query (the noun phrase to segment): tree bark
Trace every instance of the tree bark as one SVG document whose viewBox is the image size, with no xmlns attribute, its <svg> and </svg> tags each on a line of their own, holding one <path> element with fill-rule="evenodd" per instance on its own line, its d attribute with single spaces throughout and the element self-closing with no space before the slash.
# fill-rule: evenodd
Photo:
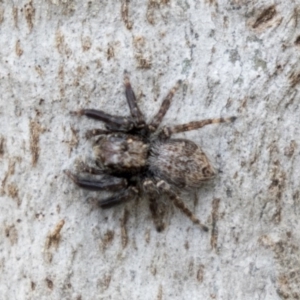
<svg viewBox="0 0 300 300">
<path fill-rule="evenodd" d="M 0 191 L 1 195 L 0 288 L 1 299 L 170 299 L 175 300 L 190 299 L 300 299 L 300 230 L 299 151 L 300 125 L 299 90 L 300 12 L 297 1 L 196 0 L 100 1 L 21 1 L 0 3 Z M 92 161 L 92 145 L 85 137 L 85 132 L 94 128 L 104 128 L 100 122 L 68 114 L 82 108 L 100 109 L 112 114 L 129 115 L 123 84 L 123 70 L 127 70 L 141 110 L 148 121 L 157 113 L 163 99 L 178 80 L 184 81 L 174 97 L 162 125 L 175 125 L 204 119 L 237 116 L 235 123 L 212 124 L 201 129 L 177 135 L 191 140 L 201 146 L 219 172 L 215 179 L 203 185 L 199 190 L 181 194 L 181 199 L 209 229 L 206 233 L 194 224 L 165 197 L 160 198 L 166 209 L 164 217 L 165 230 L 159 234 L 155 229 L 146 197 L 106 210 L 98 209 L 89 199 L 103 194 L 80 190 L 62 171 L 67 170 L 75 171 L 80 161 Z"/>
</svg>

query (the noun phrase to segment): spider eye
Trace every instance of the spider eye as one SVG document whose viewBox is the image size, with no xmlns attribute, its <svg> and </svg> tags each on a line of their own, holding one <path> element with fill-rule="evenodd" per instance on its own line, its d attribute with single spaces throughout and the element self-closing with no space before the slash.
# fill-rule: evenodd
<svg viewBox="0 0 300 300">
<path fill-rule="evenodd" d="M 206 177 L 212 177 L 216 174 L 214 172 L 211 168 L 207 167 L 204 167 L 202 170 L 202 172 L 205 178 Z"/>
</svg>

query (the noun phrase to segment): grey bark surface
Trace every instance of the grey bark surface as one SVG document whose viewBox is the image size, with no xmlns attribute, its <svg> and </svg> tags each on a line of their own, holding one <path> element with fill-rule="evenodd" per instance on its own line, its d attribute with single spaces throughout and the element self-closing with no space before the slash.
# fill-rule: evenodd
<svg viewBox="0 0 300 300">
<path fill-rule="evenodd" d="M 239 1 L 196 0 L 100 1 L 4 1 L 0 3 L 0 233 L 0 299 L 170 299 L 174 300 L 191 299 L 300 299 L 300 227 L 299 156 L 300 10 L 298 1 Z M 164 198 L 167 208 L 165 231 L 156 233 L 146 199 L 142 198 L 108 210 L 100 210 L 87 200 L 96 194 L 78 189 L 63 172 L 64 168 L 75 171 L 78 160 L 92 160 L 91 145 L 84 135 L 87 130 L 97 127 L 103 128 L 101 123 L 69 115 L 69 111 L 81 108 L 96 108 L 125 116 L 129 114 L 123 88 L 123 71 L 128 71 L 142 111 L 148 120 L 156 114 L 163 98 L 179 79 L 184 80 L 162 124 L 179 124 L 207 118 L 237 116 L 236 123 L 213 125 L 178 136 L 190 139 L 200 145 L 220 172 L 216 178 L 195 192 L 181 195 L 186 204 L 210 229 L 208 233 L 202 231 Z"/>
</svg>

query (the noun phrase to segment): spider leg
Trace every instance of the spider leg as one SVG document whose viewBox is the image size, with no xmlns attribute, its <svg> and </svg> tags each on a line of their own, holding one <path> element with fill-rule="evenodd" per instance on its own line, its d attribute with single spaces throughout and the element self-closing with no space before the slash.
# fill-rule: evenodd
<svg viewBox="0 0 300 300">
<path fill-rule="evenodd" d="M 193 223 L 199 225 L 202 230 L 207 231 L 208 231 L 208 227 L 202 224 L 200 220 L 193 214 L 193 212 L 188 209 L 182 200 L 178 197 L 174 191 L 172 191 L 170 185 L 166 182 L 162 180 L 156 184 L 156 185 L 159 190 L 167 194 L 176 207 L 180 209 Z"/>
<path fill-rule="evenodd" d="M 199 129 L 207 125 L 212 124 L 216 124 L 226 122 L 232 122 L 236 120 L 236 117 L 231 117 L 227 118 L 223 118 L 209 119 L 199 121 L 195 121 L 184 124 L 172 126 L 173 127 L 163 127 L 159 135 L 162 138 L 168 138 L 173 134 L 192 130 Z"/>
<path fill-rule="evenodd" d="M 124 77 L 125 93 L 127 101 L 128 104 L 130 109 L 131 115 L 135 121 L 136 123 L 136 127 L 139 128 L 143 128 L 145 125 L 145 120 L 143 115 L 138 106 L 137 100 L 133 90 L 132 89 L 130 81 L 129 76 L 126 70 L 124 72 Z"/>
<path fill-rule="evenodd" d="M 80 178 L 69 171 L 65 169 L 64 173 L 77 185 L 82 188 L 95 191 L 104 190 L 113 190 L 124 189 L 127 185 L 127 181 L 124 179 L 119 178 L 107 175 L 103 176 L 103 177 L 97 180 L 86 179 Z"/>
<path fill-rule="evenodd" d="M 138 190 L 136 187 L 132 186 L 131 186 L 126 189 L 119 192 L 117 195 L 100 200 L 97 200 L 98 204 L 101 208 L 109 208 L 116 205 L 120 204 L 133 199 L 138 195 Z"/>
<path fill-rule="evenodd" d="M 95 136 L 101 135 L 110 134 L 113 132 L 109 130 L 98 129 L 97 128 L 90 130 L 86 131 L 86 134 L 85 135 L 87 139 L 91 138 Z"/>
<path fill-rule="evenodd" d="M 130 117 L 126 117 L 111 115 L 100 110 L 90 109 L 82 109 L 77 111 L 73 111 L 69 112 L 73 115 L 77 115 L 80 116 L 84 115 L 90 118 L 91 118 L 102 121 L 106 124 L 106 128 L 110 130 L 121 131 L 127 132 L 134 128 L 134 124 L 135 126 L 134 120 Z"/>
<path fill-rule="evenodd" d="M 81 161 L 79 165 L 79 171 L 85 173 L 89 173 L 95 175 L 103 175 L 104 173 L 102 169 L 98 168 L 96 168 L 92 167 L 85 163 Z M 69 171 L 65 171 L 66 174 L 66 172 L 70 173 Z M 73 173 L 72 176 L 74 176 Z"/>
<path fill-rule="evenodd" d="M 179 87 L 182 81 L 180 79 L 176 84 L 169 92 L 165 99 L 164 99 L 158 112 L 154 117 L 150 124 L 148 126 L 150 131 L 152 132 L 156 131 L 162 120 L 169 108 L 170 107 L 171 101 L 176 91 Z"/>
<path fill-rule="evenodd" d="M 143 187 L 148 196 L 149 202 L 150 202 L 149 206 L 156 228 L 156 230 L 159 232 L 163 231 L 165 227 L 165 225 L 163 221 L 164 212 L 158 205 L 157 200 L 159 196 L 158 191 L 154 182 L 150 179 L 146 179 L 143 183 Z"/>
</svg>

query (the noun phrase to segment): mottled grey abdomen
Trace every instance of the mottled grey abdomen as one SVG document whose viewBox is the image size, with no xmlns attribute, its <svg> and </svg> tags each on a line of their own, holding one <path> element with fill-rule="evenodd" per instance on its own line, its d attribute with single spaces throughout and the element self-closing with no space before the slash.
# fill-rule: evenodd
<svg viewBox="0 0 300 300">
<path fill-rule="evenodd" d="M 153 144 L 151 148 L 151 153 L 149 159 L 149 168 L 153 174 L 167 181 L 167 182 L 172 183 L 179 187 L 196 187 L 200 186 L 202 182 L 213 178 L 215 174 L 214 170 L 205 154 L 201 149 L 201 148 L 191 141 L 180 139 L 171 139 L 164 141 L 160 141 Z"/>
</svg>

